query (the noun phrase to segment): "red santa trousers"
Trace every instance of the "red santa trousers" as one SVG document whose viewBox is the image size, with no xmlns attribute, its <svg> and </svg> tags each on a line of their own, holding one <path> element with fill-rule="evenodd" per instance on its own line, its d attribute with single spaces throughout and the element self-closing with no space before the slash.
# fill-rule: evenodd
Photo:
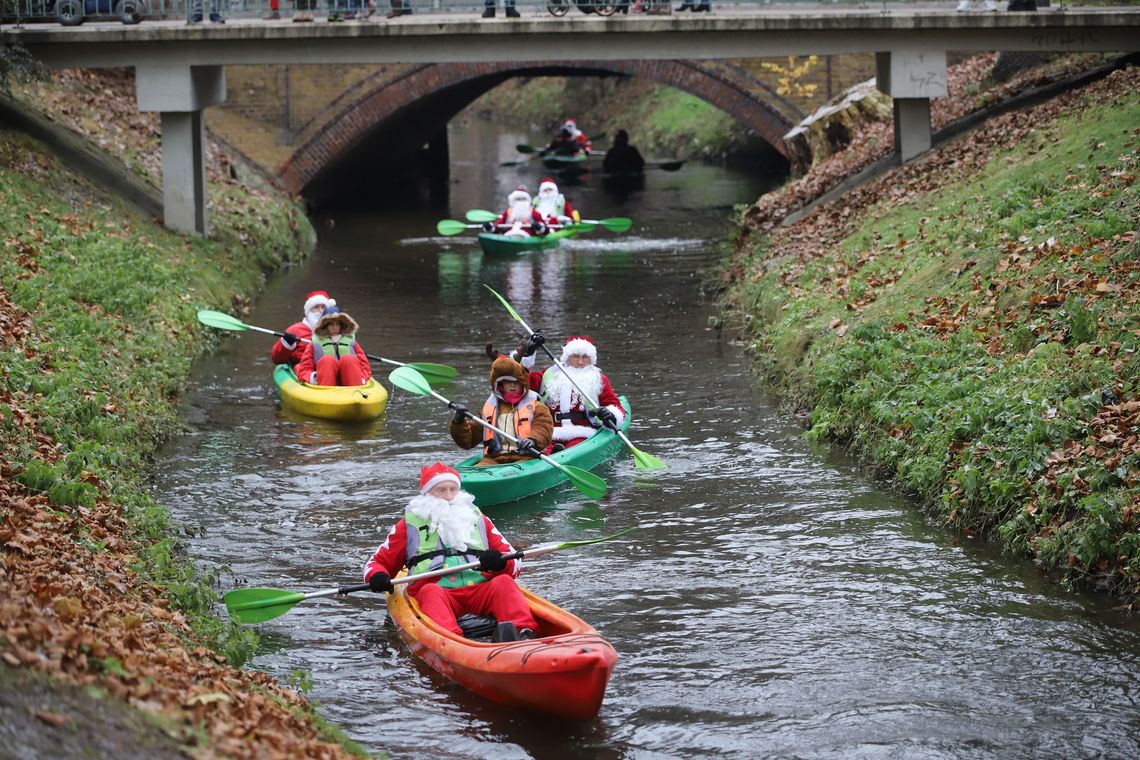
<svg viewBox="0 0 1140 760">
<path fill-rule="evenodd" d="M 326 354 L 319 359 L 315 367 L 317 385 L 328 386 L 362 386 L 364 382 L 358 358 L 352 353 L 339 358 Z"/>
<path fill-rule="evenodd" d="M 413 595 L 423 612 L 442 627 L 462 636 L 462 630 L 457 623 L 457 617 L 469 612 L 479 615 L 491 615 L 500 623 L 510 621 L 520 630 L 526 628 L 537 630 L 537 624 L 521 591 L 509 575 L 497 575 L 484 583 L 448 590 L 435 583 L 425 583 L 417 589 Z"/>
</svg>

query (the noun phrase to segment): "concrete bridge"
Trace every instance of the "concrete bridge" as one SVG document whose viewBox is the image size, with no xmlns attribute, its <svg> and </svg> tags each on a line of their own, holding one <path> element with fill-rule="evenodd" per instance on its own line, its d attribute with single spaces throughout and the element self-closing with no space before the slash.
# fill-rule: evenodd
<svg viewBox="0 0 1140 760">
<path fill-rule="evenodd" d="M 171 229 L 207 233 L 203 109 L 226 100 L 226 65 L 293 64 L 420 64 L 418 77 L 407 82 L 404 99 L 377 98 L 352 110 L 339 128 L 305 146 L 281 173 L 286 186 L 293 190 L 318 187 L 322 171 L 339 161 L 349 160 L 376 120 L 400 112 L 408 125 L 416 124 L 416 116 L 434 108 L 433 119 L 459 110 L 482 91 L 519 72 L 585 70 L 648 76 L 675 85 L 689 76 L 689 90 L 722 107 L 731 100 L 740 113 L 751 109 L 751 126 L 777 147 L 789 119 L 770 104 L 747 96 L 729 83 L 695 71 L 689 62 L 816 54 L 875 53 L 879 88 L 894 98 L 896 154 L 906 162 L 930 148 L 930 99 L 946 95 L 946 55 L 947 51 L 1130 52 L 1140 49 L 1140 7 L 1025 14 L 955 14 L 949 9 L 894 11 L 848 9 L 774 12 L 742 7 L 698 16 L 530 17 L 481 21 L 476 14 L 416 15 L 381 24 L 303 25 L 257 21 L 231 21 L 223 26 L 187 26 L 181 22 L 157 22 L 136 26 L 96 25 L 68 28 L 40 26 L 4 31 L 2 41 L 20 41 L 37 57 L 54 68 L 130 67 L 135 70 L 138 108 L 161 113 L 165 222 Z M 468 93 L 448 106 L 440 94 L 450 90 Z"/>
</svg>

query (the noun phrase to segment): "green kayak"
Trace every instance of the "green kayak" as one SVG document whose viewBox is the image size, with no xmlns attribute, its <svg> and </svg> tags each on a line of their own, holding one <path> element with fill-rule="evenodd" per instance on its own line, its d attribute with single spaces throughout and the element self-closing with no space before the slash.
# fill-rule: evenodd
<svg viewBox="0 0 1140 760">
<path fill-rule="evenodd" d="M 574 236 L 574 231 L 556 230 L 545 235 L 539 236 L 509 236 L 483 232 L 477 236 L 484 255 L 510 255 L 557 248 L 563 238 Z"/>
<path fill-rule="evenodd" d="M 590 156 L 584 152 L 579 152 L 571 155 L 550 155 L 543 157 L 542 161 L 545 168 L 551 171 L 560 172 L 571 174 L 581 174 L 588 171 L 587 164 Z"/>
<path fill-rule="evenodd" d="M 476 467 L 476 463 L 482 458 L 480 454 L 458 463 L 457 468 L 461 476 L 463 490 L 472 493 L 478 506 L 483 507 L 510 502 L 534 495 L 568 481 L 568 477 L 555 467 L 540 459 L 507 464 Z M 589 470 L 614 456 L 624 445 L 620 438 L 609 429 L 603 429 L 576 446 L 551 455 L 552 459 L 562 464 L 574 466 Z M 626 414 L 620 429 L 624 432 L 628 430 L 631 418 L 631 409 L 628 401 L 624 396 L 619 399 Z"/>
</svg>

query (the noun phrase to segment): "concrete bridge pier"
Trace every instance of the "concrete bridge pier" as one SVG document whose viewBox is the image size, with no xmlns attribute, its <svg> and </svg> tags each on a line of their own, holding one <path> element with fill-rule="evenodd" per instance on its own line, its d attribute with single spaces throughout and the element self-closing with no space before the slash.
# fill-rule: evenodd
<svg viewBox="0 0 1140 760">
<path fill-rule="evenodd" d="M 893 98 L 894 133 L 895 151 L 901 163 L 905 163 L 931 148 L 930 98 L 947 96 L 947 75 L 945 51 L 885 51 L 876 54 L 877 87 Z"/>
<path fill-rule="evenodd" d="M 136 67 L 136 90 L 138 109 L 145 112 L 159 112 L 161 116 L 164 223 L 168 228 L 187 233 L 208 234 L 205 161 L 206 149 L 203 109 L 224 101 L 226 96 L 225 75 L 223 66 L 192 66 L 187 64 L 171 63 Z"/>
</svg>

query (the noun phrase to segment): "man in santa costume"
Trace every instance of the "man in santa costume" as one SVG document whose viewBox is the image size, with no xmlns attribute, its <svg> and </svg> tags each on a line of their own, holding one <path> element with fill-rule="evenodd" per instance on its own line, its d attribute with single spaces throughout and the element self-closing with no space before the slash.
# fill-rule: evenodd
<svg viewBox="0 0 1140 760">
<path fill-rule="evenodd" d="M 328 307 L 337 304 L 325 290 L 319 290 L 308 293 L 303 308 L 303 319 L 289 326 L 284 332 L 283 337 L 277 340 L 271 349 L 271 358 L 274 364 L 288 364 L 295 367 L 300 361 L 305 350 L 305 339 L 311 338 L 313 330 Z"/>
<path fill-rule="evenodd" d="M 493 222 L 488 222 L 483 225 L 484 231 L 510 236 L 518 236 L 529 237 L 533 235 L 545 235 L 548 231 L 543 215 L 533 208 L 531 196 L 524 186 L 520 186 L 508 195 L 509 207 Z"/>
<path fill-rule="evenodd" d="M 539 626 L 515 581 L 521 571 L 522 559 L 505 559 L 514 549 L 490 521 L 474 504 L 474 497 L 461 489 L 460 475 L 456 470 L 438 462 L 421 470 L 419 494 L 408 503 L 403 516 L 364 567 L 364 580 L 374 592 L 393 592 L 391 578 L 406 566 L 410 575 L 479 561 L 479 567 L 412 583 L 408 590 L 425 614 L 442 627 L 458 635 L 463 635 L 457 619 L 465 613 L 493 616 L 499 623 L 494 640 L 533 639 Z"/>
<path fill-rule="evenodd" d="M 565 225 L 578 222 L 580 218 L 579 214 L 560 191 L 556 183 L 551 178 L 543 178 L 539 186 L 539 192 L 533 203 L 536 210 L 543 215 L 549 225 Z"/>
<path fill-rule="evenodd" d="M 325 311 L 315 327 L 310 343 L 305 344 L 301 360 L 294 370 L 298 378 L 304 382 L 325 386 L 363 386 L 372 376 L 371 364 L 364 350 L 354 336 L 359 327 L 355 320 L 335 306 L 330 306 Z"/>
<path fill-rule="evenodd" d="M 466 406 L 455 402 L 450 403 L 455 413 L 449 424 L 449 432 L 456 444 L 465 449 L 470 449 L 482 443 L 485 456 L 476 466 L 500 464 L 535 458 L 550 445 L 553 425 L 550 409 L 540 401 L 537 393 L 529 389 L 527 372 L 519 363 L 507 356 L 499 356 L 493 360 L 489 374 L 491 394 L 485 402 L 480 415 L 484 421 L 520 440 L 517 444 L 471 420 Z"/>
<path fill-rule="evenodd" d="M 565 373 L 556 365 L 541 373 L 534 371 L 529 373 L 530 388 L 538 390 L 541 399 L 550 409 L 554 419 L 553 450 L 572 447 L 595 434 L 603 425 L 614 428 L 620 426 L 625 418 L 625 413 L 608 377 L 597 367 L 597 349 L 594 340 L 587 336 L 571 336 L 563 346 L 560 360 L 565 368 Z M 521 364 L 528 369 L 534 365 L 536 349 L 546 341 L 542 335 L 537 333 L 530 339 L 522 342 L 512 355 L 521 357 Z M 584 402 L 578 389 L 584 391 L 593 403 L 592 407 Z"/>
</svg>

